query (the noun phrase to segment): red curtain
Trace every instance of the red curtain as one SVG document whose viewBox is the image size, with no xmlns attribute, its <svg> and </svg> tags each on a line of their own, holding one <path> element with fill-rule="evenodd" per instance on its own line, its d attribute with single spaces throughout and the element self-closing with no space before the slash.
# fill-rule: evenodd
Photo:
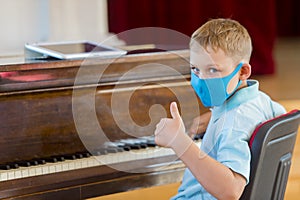
<svg viewBox="0 0 300 200">
<path fill-rule="evenodd" d="M 204 0 L 132 0 L 108 0 L 109 32 L 118 33 L 131 29 L 141 27 L 162 27 L 178 31 L 189 36 L 200 26 L 210 18 L 216 18 L 220 17 L 236 19 L 247 28 L 252 38 L 253 46 L 254 49 L 251 62 L 253 74 L 271 74 L 275 71 L 273 56 L 273 49 L 276 36 L 276 11 L 274 0 L 251 0 L 247 1 L 235 0 L 212 0 L 210 1 Z M 137 38 L 124 38 L 129 44 L 134 43 Z M 146 37 L 141 37 L 142 41 Z"/>
<path fill-rule="evenodd" d="M 286 36 L 291 37 L 300 36 L 300 17 L 299 13 L 300 5 L 300 1 L 298 0 L 287 0 L 281 1 L 283 0 L 276 0 L 276 5 L 277 26 L 278 35 L 286 37 Z"/>
</svg>

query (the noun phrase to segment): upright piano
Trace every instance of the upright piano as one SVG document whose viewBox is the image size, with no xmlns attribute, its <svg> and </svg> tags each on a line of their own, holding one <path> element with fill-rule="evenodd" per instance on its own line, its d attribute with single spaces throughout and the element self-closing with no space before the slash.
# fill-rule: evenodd
<svg viewBox="0 0 300 200">
<path fill-rule="evenodd" d="M 153 137 L 156 123 L 163 117 L 170 116 L 169 106 L 172 101 L 177 101 L 186 127 L 190 126 L 192 119 L 198 115 L 201 107 L 189 83 L 190 71 L 188 58 L 190 53 L 186 50 L 163 52 L 139 53 L 115 58 L 94 58 L 82 60 L 37 60 L 13 62 L 2 58 L 0 69 L 0 199 L 83 199 L 146 187 L 171 183 L 180 181 L 185 167 L 169 148 L 158 147 L 155 143 Z"/>
</svg>

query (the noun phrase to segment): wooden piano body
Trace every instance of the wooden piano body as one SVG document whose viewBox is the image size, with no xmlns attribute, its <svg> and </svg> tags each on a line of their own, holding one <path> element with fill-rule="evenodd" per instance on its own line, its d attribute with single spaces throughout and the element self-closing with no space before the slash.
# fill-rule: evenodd
<svg viewBox="0 0 300 200">
<path fill-rule="evenodd" d="M 75 169 L 43 174 L 34 171 L 29 175 L 32 166 L 24 167 L 22 164 L 37 160 L 90 152 L 107 142 L 153 135 L 156 123 L 164 116 L 169 115 L 169 102 L 178 101 L 187 128 L 195 116 L 199 115 L 199 105 L 188 81 L 190 71 L 188 59 L 188 51 L 174 51 L 128 55 L 115 59 L 66 60 L 34 61 L 0 65 L 0 123 L 0 185 L 0 199 L 84 199 L 139 188 L 176 182 L 180 181 L 185 166 L 176 160 L 174 155 L 140 159 L 104 165 L 85 167 Z M 27 170 L 27 177 L 23 177 L 21 169 Z M 21 165 L 18 169 L 4 169 L 8 167 L 14 168 L 16 164 Z M 47 166 L 47 163 L 39 166 Z"/>
</svg>

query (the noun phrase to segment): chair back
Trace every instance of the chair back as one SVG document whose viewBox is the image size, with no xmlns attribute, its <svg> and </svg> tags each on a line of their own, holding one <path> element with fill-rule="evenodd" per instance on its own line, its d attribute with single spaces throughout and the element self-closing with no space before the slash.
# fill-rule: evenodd
<svg viewBox="0 0 300 200">
<path fill-rule="evenodd" d="M 251 151 L 251 163 L 250 180 L 242 195 L 241 200 L 280 200 L 284 198 L 287 182 L 291 164 L 291 160 L 298 128 L 300 121 L 300 110 L 294 110 L 285 114 L 260 124 L 255 130 L 250 139 L 249 144 Z"/>
</svg>

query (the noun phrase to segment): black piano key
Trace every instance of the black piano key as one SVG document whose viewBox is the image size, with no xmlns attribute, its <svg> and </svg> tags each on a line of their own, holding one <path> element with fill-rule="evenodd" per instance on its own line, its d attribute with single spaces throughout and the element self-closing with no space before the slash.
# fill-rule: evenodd
<svg viewBox="0 0 300 200">
<path fill-rule="evenodd" d="M 44 159 L 39 159 L 37 160 L 38 164 L 40 164 L 41 165 L 46 164 L 46 160 Z"/>
<path fill-rule="evenodd" d="M 125 144 L 123 145 L 130 147 L 130 149 L 141 149 L 142 148 L 141 145 L 136 142 L 134 142 L 130 140 L 126 141 L 127 140 L 123 140 L 120 142 Z"/>
<path fill-rule="evenodd" d="M 147 139 L 147 143 L 148 147 L 154 147 L 158 145 L 156 144 L 154 138 L 152 139 Z"/>
<path fill-rule="evenodd" d="M 109 142 L 105 144 L 104 147 L 105 148 L 111 148 L 116 149 L 116 152 L 122 152 L 126 150 L 124 148 L 128 149 L 125 145 L 124 143 L 120 142 Z"/>
<path fill-rule="evenodd" d="M 30 163 L 30 165 L 34 166 L 39 165 L 39 164 L 37 160 L 33 160 L 29 161 Z"/>
<path fill-rule="evenodd" d="M 149 146 L 147 147 L 156 147 L 158 145 L 154 142 L 149 143 L 151 142 L 149 142 L 147 145 Z"/>
<path fill-rule="evenodd" d="M 143 148 L 147 148 L 148 146 L 147 139 L 143 138 L 137 138 L 136 141 L 136 143 L 140 145 L 142 149 Z"/>
<path fill-rule="evenodd" d="M 58 161 L 65 161 L 65 160 L 64 156 L 54 156 L 57 160 Z"/>
<path fill-rule="evenodd" d="M 126 145 L 122 147 L 125 151 L 130 151 L 131 149 L 131 147 L 127 145 Z"/>
<path fill-rule="evenodd" d="M 9 165 L 11 169 L 15 169 L 19 168 L 19 167 L 18 163 L 9 163 Z"/>
<path fill-rule="evenodd" d="M 2 164 L 1 166 L 0 164 L 0 169 L 3 170 L 10 170 L 11 169 L 9 164 Z"/>
<path fill-rule="evenodd" d="M 64 158 L 69 160 L 73 160 L 77 159 L 77 158 L 75 154 L 67 154 L 69 155 L 64 155 Z"/>
<path fill-rule="evenodd" d="M 197 141 L 201 139 L 203 139 L 204 133 L 200 133 L 202 134 L 196 134 L 193 139 L 193 140 Z"/>
<path fill-rule="evenodd" d="M 63 156 L 65 159 L 72 160 L 84 158 L 90 157 L 92 155 L 88 152 L 79 152 L 81 153 L 68 154 Z"/>
<path fill-rule="evenodd" d="M 116 144 L 117 148 L 120 148 L 124 150 L 125 151 L 130 151 L 131 150 L 130 146 L 120 142 L 117 142 Z"/>
<path fill-rule="evenodd" d="M 17 165 L 24 167 L 30 167 L 31 165 L 29 161 L 20 161 L 16 163 L 19 164 Z"/>
<path fill-rule="evenodd" d="M 47 162 L 54 163 L 58 162 L 57 158 L 53 157 L 50 157 L 43 159 Z"/>
<path fill-rule="evenodd" d="M 140 144 L 130 144 L 129 147 L 130 145 L 131 149 L 141 149 L 142 148 Z"/>
<path fill-rule="evenodd" d="M 108 154 L 107 150 L 102 148 L 98 148 L 100 149 L 96 149 L 94 152 L 95 155 L 104 155 Z"/>
<path fill-rule="evenodd" d="M 123 145 L 118 147 L 121 148 L 125 151 L 130 151 L 131 149 L 132 148 L 128 145 Z"/>
<path fill-rule="evenodd" d="M 82 152 L 84 153 L 80 153 L 82 154 L 84 158 L 87 158 L 91 156 L 92 155 L 88 152 Z"/>
<path fill-rule="evenodd" d="M 117 153 L 118 152 L 117 148 L 106 148 L 107 152 L 110 153 Z"/>
<path fill-rule="evenodd" d="M 147 143 L 143 143 L 145 142 L 139 144 L 141 148 L 147 148 L 148 147 Z"/>
<path fill-rule="evenodd" d="M 141 149 L 141 146 L 139 144 L 129 143 L 125 143 L 125 145 L 128 149 L 129 147 L 129 150 L 137 149 Z"/>
<path fill-rule="evenodd" d="M 51 157 L 50 157 L 43 159 L 47 162 L 55 163 L 56 162 L 65 161 L 65 157 L 63 156 L 53 156 Z"/>
<path fill-rule="evenodd" d="M 83 158 L 83 155 L 80 153 L 76 153 L 75 155 L 77 159 L 79 159 Z"/>
</svg>

